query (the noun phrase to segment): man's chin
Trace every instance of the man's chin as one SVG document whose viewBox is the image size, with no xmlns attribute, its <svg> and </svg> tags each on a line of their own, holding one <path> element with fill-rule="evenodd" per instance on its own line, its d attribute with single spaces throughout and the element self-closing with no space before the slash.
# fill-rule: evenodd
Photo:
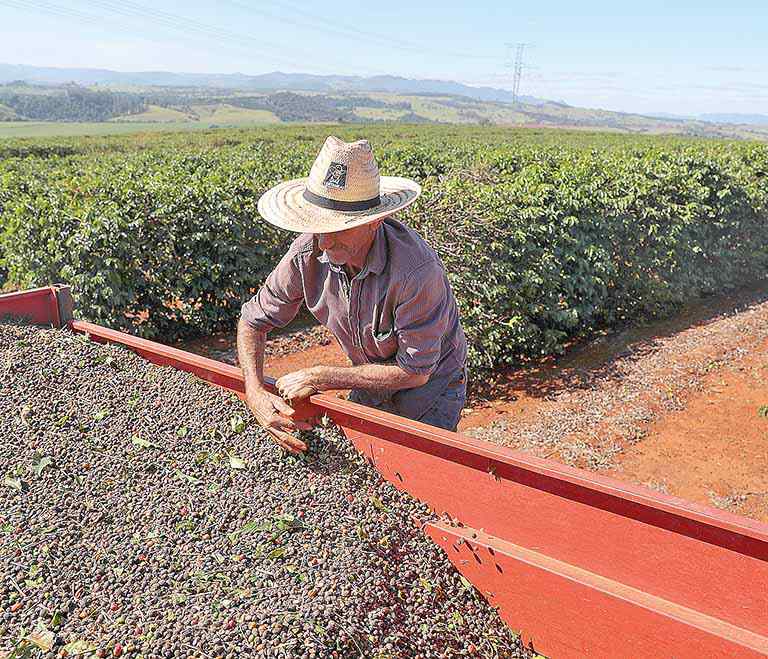
<svg viewBox="0 0 768 659">
<path fill-rule="evenodd" d="M 337 266 L 342 266 L 346 264 L 346 259 L 342 257 L 334 256 L 326 252 L 328 258 L 331 263 Z"/>
</svg>

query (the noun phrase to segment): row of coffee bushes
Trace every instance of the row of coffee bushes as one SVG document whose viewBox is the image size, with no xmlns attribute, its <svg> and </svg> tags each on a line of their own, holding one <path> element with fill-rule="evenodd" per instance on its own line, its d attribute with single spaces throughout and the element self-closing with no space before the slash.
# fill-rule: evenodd
<svg viewBox="0 0 768 659">
<path fill-rule="evenodd" d="M 654 141 L 595 137 L 593 148 L 585 148 L 582 134 L 577 146 L 525 142 L 516 131 L 508 142 L 494 145 L 479 129 L 405 127 L 401 136 L 379 129 L 372 138 L 382 173 L 415 177 L 424 185 L 424 196 L 400 218 L 414 225 L 441 254 L 460 305 L 474 369 L 516 364 L 523 357 L 557 352 L 575 335 L 641 317 L 668 314 L 689 299 L 764 278 L 768 256 L 767 193 L 768 149 L 765 145 L 690 141 Z M 279 181 L 305 175 L 326 133 L 334 132 L 348 140 L 360 136 L 361 127 L 331 131 L 326 127 L 277 132 L 269 139 L 249 139 L 244 131 L 208 144 L 198 136 L 190 147 L 163 137 L 158 146 L 132 149 L 112 138 L 118 148 L 77 155 L 13 158 L 0 163 L 0 255 L 12 283 L 26 287 L 64 280 L 75 288 L 80 315 L 110 326 L 167 341 L 232 327 L 243 301 L 257 289 L 294 236 L 259 221 L 255 205 L 262 192 Z"/>
<path fill-rule="evenodd" d="M 0 259 L 10 281 L 20 287 L 67 281 L 74 289 L 80 315 L 109 326 L 168 341 L 229 328 L 239 313 L 242 300 L 258 288 L 294 236 L 260 221 L 257 211 L 258 196 L 280 180 L 305 176 L 320 146 L 316 137 L 309 139 L 294 129 L 287 140 L 227 141 L 214 146 L 173 149 L 163 140 L 158 148 L 141 148 L 125 153 L 118 141 L 114 150 L 60 158 L 50 151 L 38 159 L 27 153 L 0 164 Z M 403 151 L 402 146 L 381 150 L 381 168 L 417 171 L 422 180 L 468 160 L 467 149 L 458 144 L 444 153 L 431 144 Z"/>
<path fill-rule="evenodd" d="M 427 194 L 409 213 L 409 219 L 440 252 L 459 303 L 470 346 L 471 361 L 477 367 L 495 368 L 518 363 L 521 357 L 558 353 L 569 340 L 599 327 L 608 327 L 638 319 L 668 316 L 687 301 L 765 278 L 768 271 L 768 148 L 764 145 L 708 145 L 584 152 L 565 149 L 489 150 L 475 169 L 429 182 Z"/>
</svg>

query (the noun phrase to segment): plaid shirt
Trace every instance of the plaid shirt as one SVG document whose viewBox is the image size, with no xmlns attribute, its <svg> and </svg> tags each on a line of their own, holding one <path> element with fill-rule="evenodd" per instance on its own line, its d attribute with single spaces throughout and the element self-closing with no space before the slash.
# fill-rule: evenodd
<svg viewBox="0 0 768 659">
<path fill-rule="evenodd" d="M 318 247 L 313 234 L 307 233 L 298 236 L 256 295 L 242 306 L 242 317 L 251 328 L 267 332 L 276 327 L 283 327 L 295 317 L 303 300 L 314 317 L 333 333 L 353 365 L 390 362 L 395 363 L 408 373 L 430 375 L 429 381 L 420 387 L 376 394 L 404 417 L 418 418 L 466 364 L 467 347 L 455 300 L 441 262 L 435 251 L 411 228 L 390 217 L 378 229 L 362 270 L 350 280 L 343 267 L 334 265 Z"/>
</svg>

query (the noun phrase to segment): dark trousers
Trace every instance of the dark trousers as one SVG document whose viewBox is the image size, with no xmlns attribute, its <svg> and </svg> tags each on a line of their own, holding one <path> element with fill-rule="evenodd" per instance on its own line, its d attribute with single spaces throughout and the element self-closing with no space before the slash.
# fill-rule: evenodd
<svg viewBox="0 0 768 659">
<path fill-rule="evenodd" d="M 467 399 L 467 370 L 466 365 L 451 378 L 444 389 L 418 418 L 413 419 L 424 423 L 455 432 Z M 355 389 L 350 392 L 348 400 L 403 416 L 389 398 L 377 397 L 364 390 Z"/>
</svg>

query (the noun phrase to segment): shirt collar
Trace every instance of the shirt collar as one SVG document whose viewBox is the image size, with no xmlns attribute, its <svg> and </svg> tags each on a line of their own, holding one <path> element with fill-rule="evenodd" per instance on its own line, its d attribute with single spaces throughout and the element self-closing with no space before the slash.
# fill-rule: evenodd
<svg viewBox="0 0 768 659">
<path fill-rule="evenodd" d="M 362 279 L 369 273 L 380 274 L 383 270 L 386 264 L 387 258 L 387 242 L 384 233 L 384 224 L 382 223 L 377 230 L 372 244 L 367 255 L 366 262 L 360 274 Z M 320 255 L 316 257 L 319 262 L 328 264 L 331 269 L 336 272 L 340 272 L 344 266 L 338 266 L 330 262 L 326 253 L 321 251 Z"/>
</svg>

